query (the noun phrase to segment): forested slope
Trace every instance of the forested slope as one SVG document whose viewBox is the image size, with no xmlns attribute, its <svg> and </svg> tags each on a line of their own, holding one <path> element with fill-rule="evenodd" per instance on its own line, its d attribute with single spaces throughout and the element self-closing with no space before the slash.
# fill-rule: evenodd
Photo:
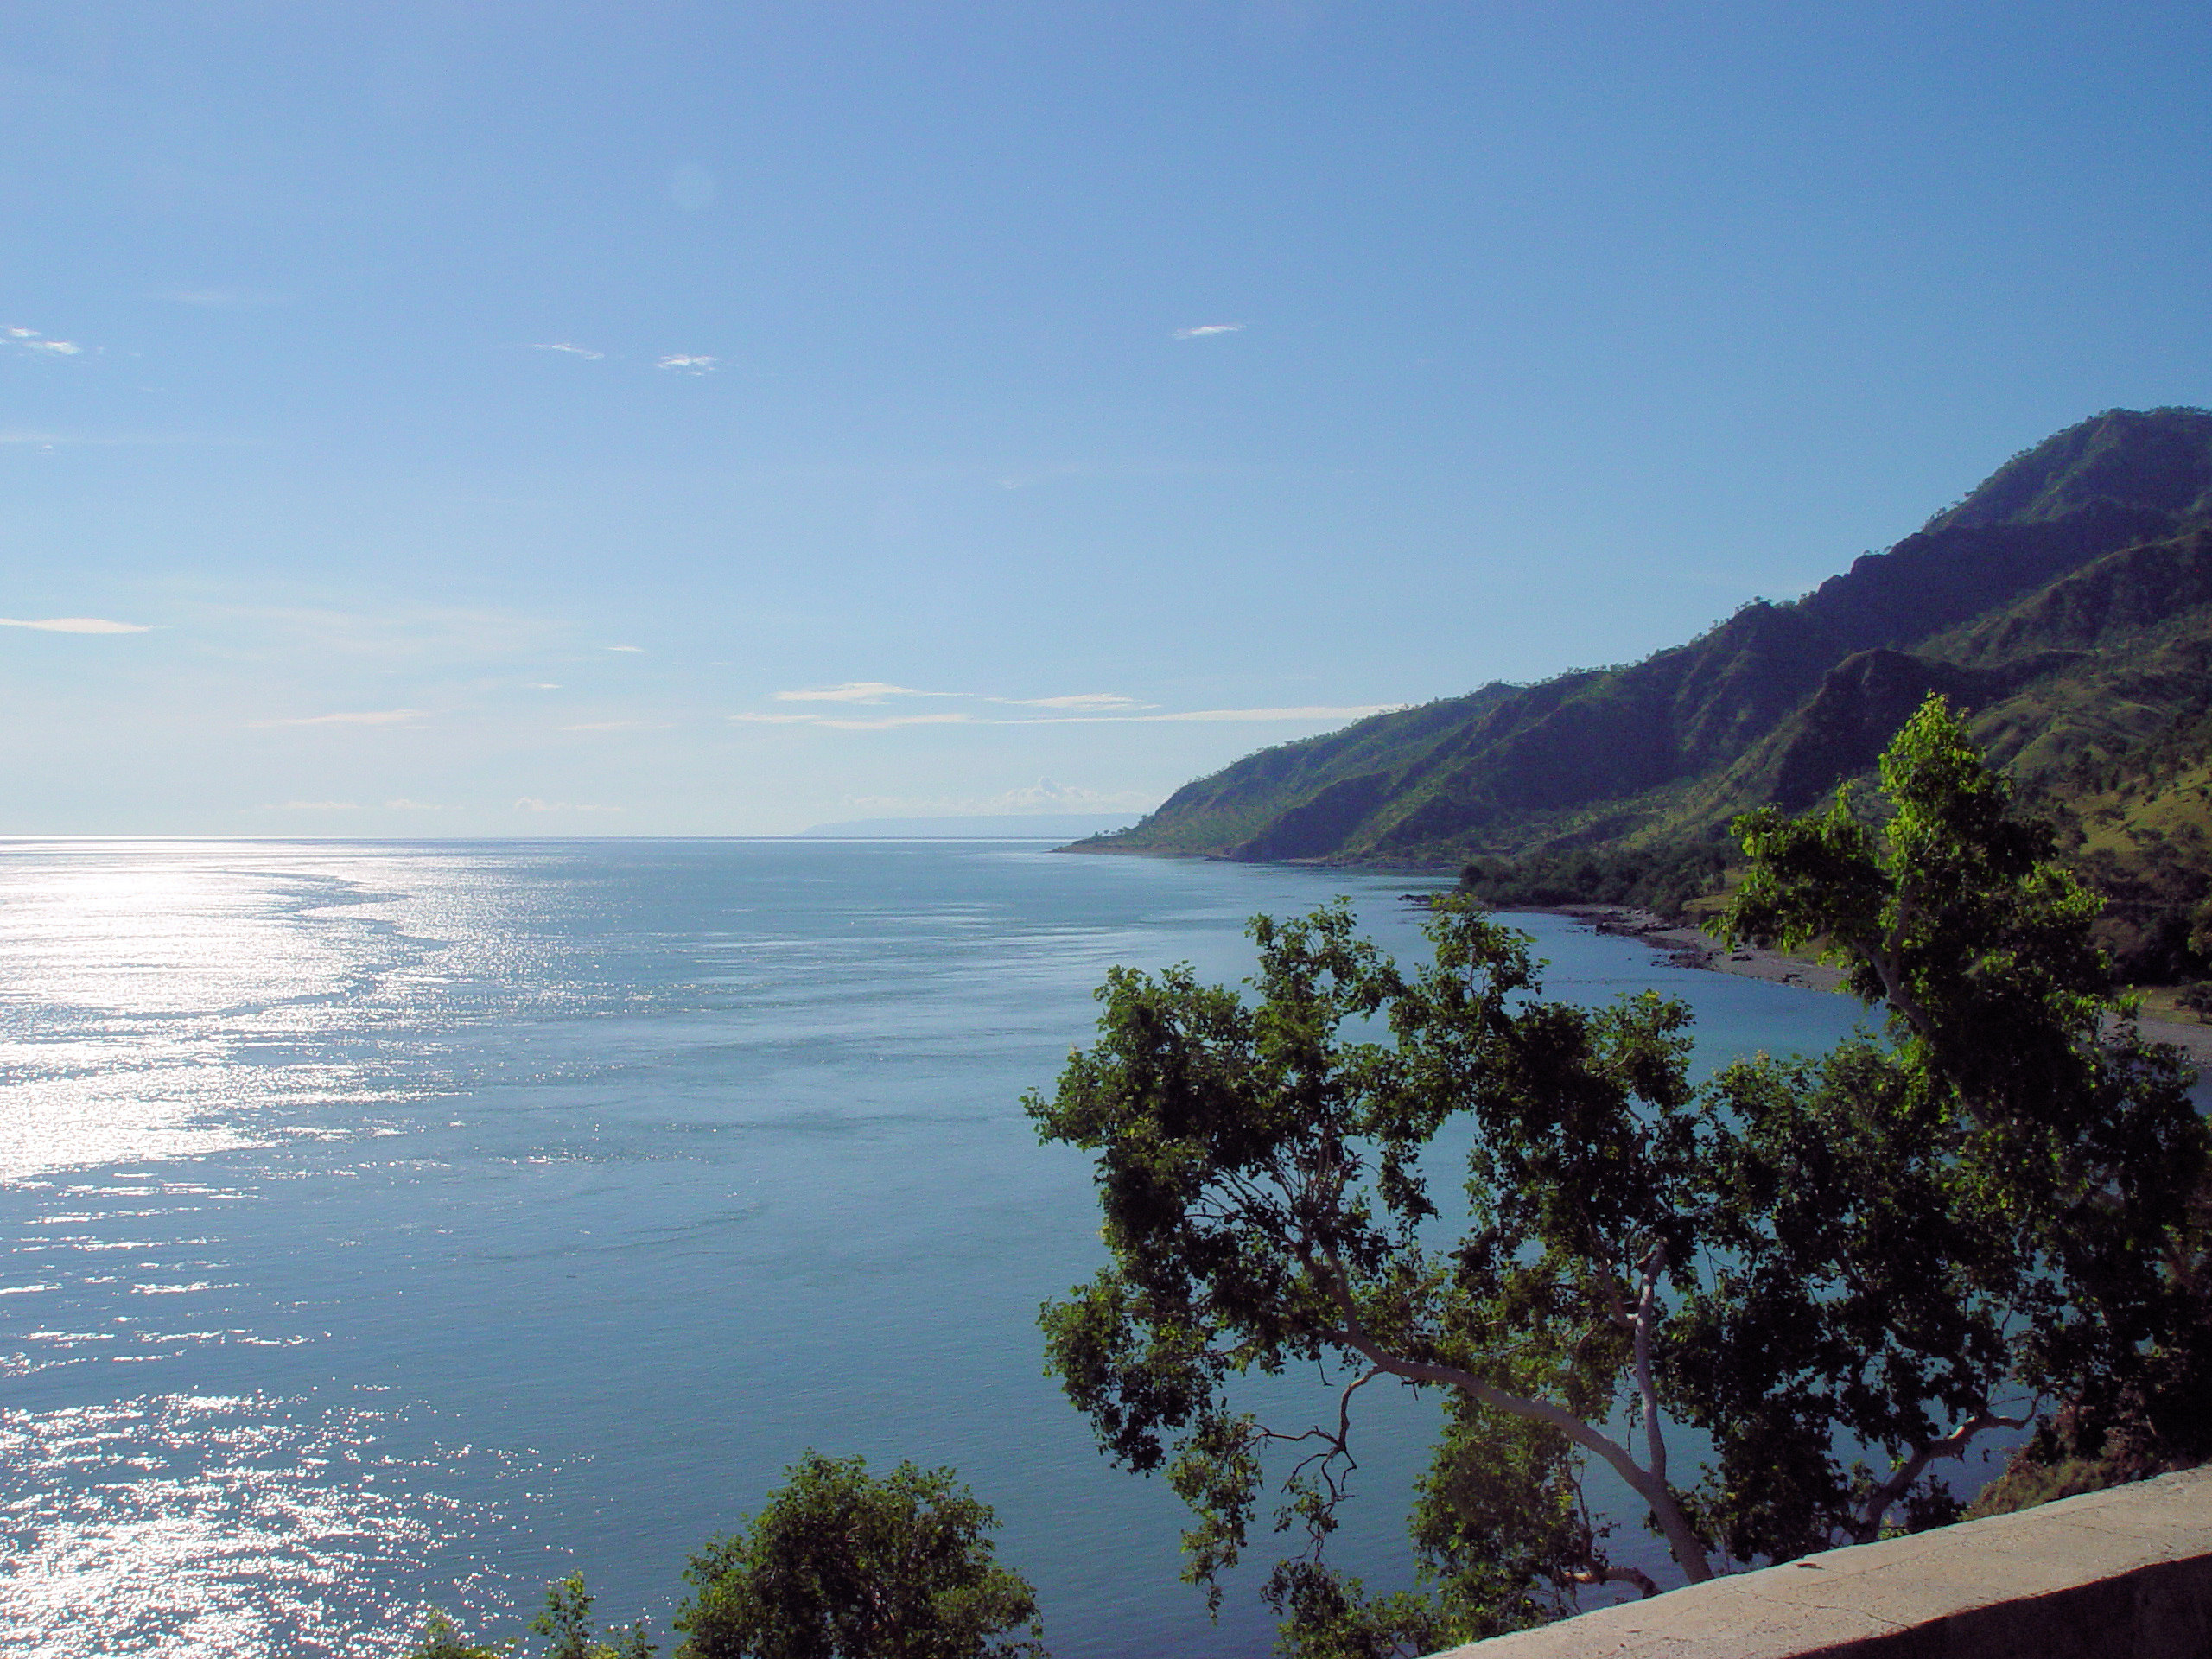
<svg viewBox="0 0 2212 1659">
<path fill-rule="evenodd" d="M 2017 456 L 1921 531 L 1788 603 L 1754 602 L 1697 639 L 1622 669 L 1575 671 L 1534 686 L 1495 685 L 1262 752 L 1185 786 L 1135 828 L 1084 849 L 1453 868 L 1471 858 L 1523 858 L 1573 849 L 1675 850 L 1716 842 L 1734 814 L 1769 800 L 1800 810 L 1867 766 L 1929 690 L 1941 690 L 1973 712 L 1976 733 L 2029 787 L 2058 800 L 2121 758 L 2203 715 L 2212 645 L 2212 411 L 2107 411 Z"/>
</svg>

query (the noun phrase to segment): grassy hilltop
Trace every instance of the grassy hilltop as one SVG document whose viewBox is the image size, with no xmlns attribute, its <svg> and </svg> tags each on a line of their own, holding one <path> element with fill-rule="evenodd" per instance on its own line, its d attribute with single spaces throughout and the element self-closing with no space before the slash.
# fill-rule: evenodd
<svg viewBox="0 0 2212 1659">
<path fill-rule="evenodd" d="M 1630 897 L 1669 904 L 1718 880 L 1729 820 L 1761 804 L 1801 811 L 1862 774 L 1929 690 L 1946 692 L 2032 806 L 2059 818 L 2075 859 L 2115 903 L 2107 931 L 2134 978 L 2195 977 L 2206 965 L 2188 944 L 2190 914 L 2212 887 L 2212 410 L 2174 408 L 2101 413 L 2022 453 L 1920 531 L 1790 602 L 1753 601 L 1698 638 L 1625 667 L 1572 672 L 1535 685 L 1497 684 L 1258 753 L 1184 787 L 1129 832 L 1078 844 L 1087 850 L 1458 868 L 1471 863 L 1503 893 L 1551 901 Z"/>
</svg>

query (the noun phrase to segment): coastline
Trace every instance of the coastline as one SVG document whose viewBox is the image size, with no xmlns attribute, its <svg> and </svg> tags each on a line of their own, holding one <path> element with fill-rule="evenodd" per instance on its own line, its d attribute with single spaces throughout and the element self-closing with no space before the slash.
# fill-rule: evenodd
<svg viewBox="0 0 2212 1659">
<path fill-rule="evenodd" d="M 1626 906 L 1587 904 L 1533 908 L 1586 922 L 1597 932 L 1637 939 L 1666 956 L 1675 965 L 1731 974 L 1813 990 L 1835 992 L 1844 977 L 1837 969 L 1751 946 L 1731 950 L 1697 928 L 1672 922 L 1652 912 Z M 2212 1026 L 2187 1025 L 2145 1017 L 2138 1021 L 2145 1039 L 2178 1047 L 2202 1070 L 2212 1074 Z"/>
</svg>

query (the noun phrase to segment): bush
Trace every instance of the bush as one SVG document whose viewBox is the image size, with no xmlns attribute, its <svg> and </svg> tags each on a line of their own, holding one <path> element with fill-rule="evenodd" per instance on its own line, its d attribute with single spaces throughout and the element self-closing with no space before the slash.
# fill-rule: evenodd
<svg viewBox="0 0 2212 1659">
<path fill-rule="evenodd" d="M 832 1459 L 810 1450 L 758 1516 L 739 1532 L 711 1542 L 694 1558 L 684 1573 L 698 1594 L 678 1612 L 675 1624 L 685 1635 L 679 1659 L 1044 1659 L 1033 1587 L 996 1561 L 986 1532 L 998 1524 L 992 1511 L 944 1468 L 925 1471 L 904 1461 L 886 1477 L 871 1477 L 863 1459 Z M 1007 1637 L 1024 1628 L 1029 1639 Z"/>
</svg>

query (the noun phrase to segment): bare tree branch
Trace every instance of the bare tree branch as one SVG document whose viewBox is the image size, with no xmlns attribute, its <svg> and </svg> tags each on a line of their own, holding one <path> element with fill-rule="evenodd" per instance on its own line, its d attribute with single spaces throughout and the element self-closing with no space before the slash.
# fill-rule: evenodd
<svg viewBox="0 0 2212 1659">
<path fill-rule="evenodd" d="M 1516 1395 L 1459 1367 L 1410 1358 L 1387 1351 L 1366 1330 L 1352 1299 L 1336 1274 L 1319 1270 L 1323 1289 L 1339 1311 L 1346 1324 L 1328 1336 L 1366 1357 L 1372 1366 L 1409 1380 L 1455 1388 L 1487 1407 L 1551 1427 L 1604 1459 L 1647 1503 L 1677 1562 L 1691 1582 L 1703 1582 L 1713 1575 L 1707 1551 L 1671 1488 L 1637 1463 L 1630 1451 L 1553 1402 Z"/>
<path fill-rule="evenodd" d="M 1992 1428 L 2018 1428 L 2026 1427 L 2032 1416 L 2000 1416 L 1986 1407 L 1940 1439 L 1922 1446 L 1883 1483 L 1872 1490 L 1852 1531 L 1853 1542 L 1864 1543 L 1878 1538 L 1888 1510 L 1904 1496 L 1930 1462 L 1941 1458 L 1962 1458 L 1973 1439 Z"/>
<path fill-rule="evenodd" d="M 1645 1599 L 1661 1594 L 1661 1587 L 1648 1574 L 1633 1567 L 1607 1563 L 1583 1569 L 1570 1570 L 1566 1575 L 1569 1582 L 1580 1585 L 1596 1586 L 1615 1582 L 1624 1582 L 1635 1586 Z"/>
</svg>

